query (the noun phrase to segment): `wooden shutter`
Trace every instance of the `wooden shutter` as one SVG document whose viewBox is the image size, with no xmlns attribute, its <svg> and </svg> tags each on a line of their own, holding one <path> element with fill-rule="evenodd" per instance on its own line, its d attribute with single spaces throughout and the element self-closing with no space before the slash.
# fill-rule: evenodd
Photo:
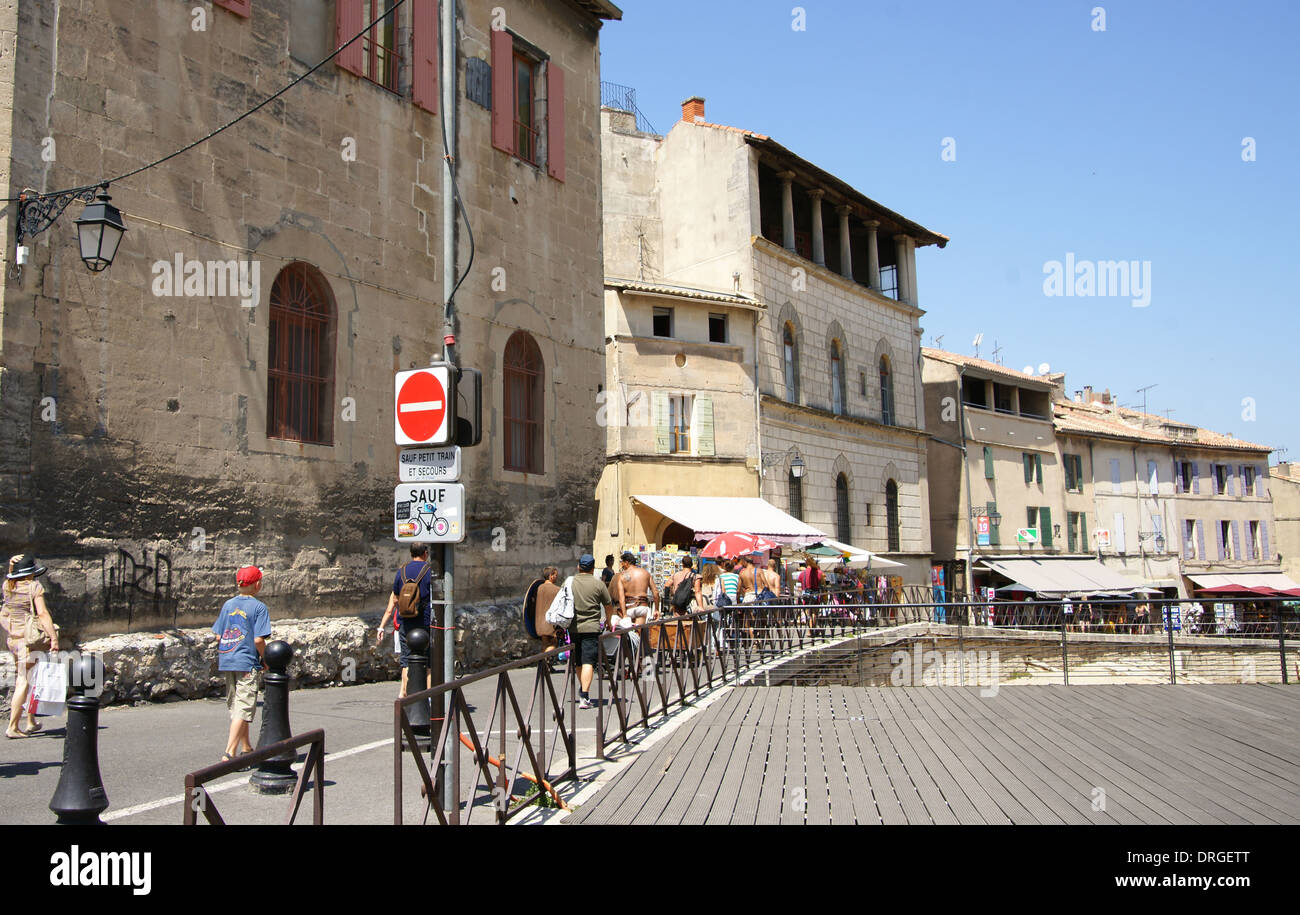
<svg viewBox="0 0 1300 915">
<path fill-rule="evenodd" d="M 1043 481 L 1042 474 L 1042 458 L 1040 454 L 1035 454 L 1034 457 L 1036 482 L 1041 485 Z"/>
<path fill-rule="evenodd" d="M 1268 498 L 1267 482 L 1269 477 L 1269 469 L 1267 464 L 1256 467 L 1256 495 L 1262 498 Z"/>
<path fill-rule="evenodd" d="M 652 392 L 653 417 L 655 432 L 655 453 L 666 454 L 670 452 L 669 410 L 668 395 L 662 392 Z"/>
<path fill-rule="evenodd" d="M 1184 492 L 1185 485 L 1182 477 L 1181 468 L 1181 464 L 1176 458 L 1173 462 L 1173 471 L 1172 475 L 1175 483 L 1175 493 L 1180 494 Z"/>
<path fill-rule="evenodd" d="M 1251 521 L 1245 522 L 1245 554 L 1244 558 L 1252 561 L 1257 559 L 1255 536 L 1251 528 Z"/>
<path fill-rule="evenodd" d="M 1147 465 L 1150 495 L 1158 495 L 1159 480 L 1158 482 L 1158 465 L 1156 461 L 1152 460 L 1148 460 Z"/>
<path fill-rule="evenodd" d="M 1204 520 L 1199 520 L 1195 522 L 1196 530 L 1198 552 L 1197 557 L 1203 560 L 1207 558 L 1204 531 Z"/>
<path fill-rule="evenodd" d="M 249 18 L 251 15 L 251 0 L 214 0 L 215 5 L 228 10 L 244 18 Z"/>
<path fill-rule="evenodd" d="M 1065 477 L 1065 482 L 1066 490 L 1070 491 L 1074 489 L 1073 480 L 1073 463 L 1071 455 L 1063 455 L 1063 466 Z"/>
<path fill-rule="evenodd" d="M 1074 513 L 1067 513 L 1067 551 L 1074 554 L 1077 544 L 1076 539 L 1075 520 L 1078 516 Z"/>
<path fill-rule="evenodd" d="M 1195 542 L 1195 532 L 1196 526 L 1194 521 L 1188 520 L 1184 522 L 1185 528 L 1183 534 L 1183 559 L 1192 560 L 1196 559 Z"/>
<path fill-rule="evenodd" d="M 514 109 L 513 42 L 511 34 L 504 30 L 491 32 L 492 95 L 491 101 L 492 141 L 494 148 L 510 153 L 515 153 Z"/>
<path fill-rule="evenodd" d="M 436 114 L 439 90 L 438 0 L 413 0 L 412 13 L 412 100 L 416 106 Z"/>
<path fill-rule="evenodd" d="M 1226 480 L 1225 491 L 1228 496 L 1236 496 L 1234 481 L 1234 466 L 1230 464 L 1225 465 L 1225 474 Z"/>
<path fill-rule="evenodd" d="M 1224 543 L 1222 524 L 1217 521 L 1213 524 L 1216 536 L 1217 554 L 1217 558 L 1221 560 L 1225 559 L 1225 541 Z"/>
<path fill-rule="evenodd" d="M 1237 559 L 1241 559 L 1240 539 L 1239 526 L 1239 521 L 1233 520 L 1231 524 L 1232 554 L 1232 558 Z"/>
<path fill-rule="evenodd" d="M 340 47 L 363 30 L 365 25 L 362 0 L 336 0 L 336 48 Z M 356 75 L 364 75 L 364 67 L 363 38 L 359 38 L 335 56 L 335 62 L 339 67 Z"/>
<path fill-rule="evenodd" d="M 1050 547 L 1053 545 L 1052 534 L 1052 529 L 1051 512 L 1049 507 L 1041 507 L 1039 512 L 1041 528 L 1040 535 L 1040 540 L 1045 547 Z"/>
<path fill-rule="evenodd" d="M 1111 481 L 1114 492 L 1120 492 L 1122 484 L 1121 480 L 1120 463 L 1118 459 L 1113 458 L 1109 460 L 1110 465 Z"/>
<path fill-rule="evenodd" d="M 711 397 L 702 395 L 696 397 L 697 453 L 701 456 L 715 456 L 714 431 L 714 415 Z"/>
<path fill-rule="evenodd" d="M 1268 530 L 1266 521 L 1261 520 L 1259 524 L 1261 543 L 1261 560 L 1268 561 L 1271 555 L 1269 544 Z"/>
<path fill-rule="evenodd" d="M 1033 456 L 1027 452 L 1022 455 L 1024 470 L 1025 483 L 1028 484 L 1032 483 L 1033 477 Z"/>
<path fill-rule="evenodd" d="M 565 181 L 565 72 L 553 61 L 548 61 L 547 66 L 547 169 L 550 176 L 561 182 Z"/>
<path fill-rule="evenodd" d="M 993 479 L 994 475 L 993 460 L 990 446 L 983 446 L 984 469 L 986 479 Z"/>
<path fill-rule="evenodd" d="M 1083 552 L 1090 552 L 1089 545 L 1087 527 L 1086 512 L 1079 514 L 1081 548 Z"/>
<path fill-rule="evenodd" d="M 1199 462 L 1191 462 L 1192 474 L 1192 494 L 1200 494 L 1199 477 Z"/>
</svg>

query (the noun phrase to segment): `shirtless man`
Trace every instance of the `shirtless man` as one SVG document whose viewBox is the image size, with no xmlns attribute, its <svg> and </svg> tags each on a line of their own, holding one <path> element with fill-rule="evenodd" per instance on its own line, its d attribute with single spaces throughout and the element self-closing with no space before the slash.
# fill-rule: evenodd
<svg viewBox="0 0 1300 915">
<path fill-rule="evenodd" d="M 653 608 L 657 617 L 659 600 L 654 590 L 650 574 L 637 565 L 637 558 L 632 552 L 623 552 L 621 559 L 621 570 L 617 577 L 617 598 L 621 615 L 632 619 L 633 624 L 639 624 L 647 621 L 649 612 Z"/>
<path fill-rule="evenodd" d="M 740 556 L 741 567 L 738 572 L 739 576 L 738 598 L 741 603 L 753 603 L 756 599 L 758 588 L 756 584 L 754 561 L 751 555 L 744 555 Z"/>
</svg>

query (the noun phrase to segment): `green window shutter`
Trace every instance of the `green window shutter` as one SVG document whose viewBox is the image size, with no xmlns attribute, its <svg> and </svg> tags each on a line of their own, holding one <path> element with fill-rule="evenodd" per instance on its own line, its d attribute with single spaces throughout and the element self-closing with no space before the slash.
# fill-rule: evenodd
<svg viewBox="0 0 1300 915">
<path fill-rule="evenodd" d="M 1086 513 L 1080 513 L 1079 518 L 1081 549 L 1084 552 L 1090 552 L 1087 528 Z"/>
<path fill-rule="evenodd" d="M 994 473 L 992 452 L 990 446 L 983 446 L 983 452 L 985 471 L 985 475 L 986 479 L 994 479 Z"/>
<path fill-rule="evenodd" d="M 1075 475 L 1076 485 L 1079 491 L 1083 491 L 1082 464 L 1082 459 L 1081 455 L 1075 455 Z"/>
<path fill-rule="evenodd" d="M 986 512 L 990 517 L 989 531 L 990 545 L 1000 545 L 1000 525 L 992 524 L 992 515 L 996 512 L 997 504 L 994 500 L 986 503 Z"/>
<path fill-rule="evenodd" d="M 1073 513 L 1067 513 L 1067 542 L 1068 552 L 1073 553 L 1076 551 L 1076 537 L 1075 520 L 1077 516 Z"/>
<path fill-rule="evenodd" d="M 1050 547 L 1053 545 L 1051 511 L 1049 507 L 1041 507 L 1039 511 L 1040 523 L 1040 541 L 1044 547 Z"/>
<path fill-rule="evenodd" d="M 1032 455 L 1028 453 L 1022 454 L 1024 468 L 1025 484 L 1032 483 L 1033 477 L 1033 466 Z"/>
<path fill-rule="evenodd" d="M 668 395 L 662 392 L 652 392 L 652 405 L 655 428 L 655 452 L 661 454 L 667 454 L 670 450 L 669 410 Z"/>
<path fill-rule="evenodd" d="M 697 450 L 699 456 L 715 456 L 714 433 L 714 418 L 711 396 L 696 396 Z"/>
<path fill-rule="evenodd" d="M 1042 484 L 1043 480 L 1042 473 L 1042 460 L 1041 455 L 1035 453 L 1034 457 L 1036 480 L 1037 484 Z"/>
</svg>

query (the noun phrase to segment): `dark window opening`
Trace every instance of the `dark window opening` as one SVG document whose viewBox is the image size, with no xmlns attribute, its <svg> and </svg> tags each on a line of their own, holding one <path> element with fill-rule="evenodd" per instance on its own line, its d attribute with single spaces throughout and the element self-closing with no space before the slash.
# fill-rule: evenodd
<svg viewBox="0 0 1300 915">
<path fill-rule="evenodd" d="M 898 498 L 898 486 L 892 479 L 887 482 L 886 491 L 887 534 L 888 550 L 895 553 L 901 549 L 901 539 Z"/>
<path fill-rule="evenodd" d="M 508 339 L 503 360 L 504 469 L 531 473 L 543 473 L 543 397 L 544 367 L 540 350 L 530 334 L 518 330 Z"/>
<path fill-rule="evenodd" d="M 332 444 L 332 392 L 334 355 L 333 302 L 323 275 L 307 264 L 293 263 L 282 269 L 275 279 L 271 290 L 268 355 L 267 437 L 317 444 Z"/>
<path fill-rule="evenodd" d="M 657 337 L 673 337 L 673 311 L 671 308 L 655 307 L 653 313 L 653 335 Z"/>
<path fill-rule="evenodd" d="M 727 343 L 727 314 L 709 314 L 709 341 L 713 343 Z"/>
<path fill-rule="evenodd" d="M 841 473 L 837 476 L 836 485 L 837 519 L 837 539 L 846 544 L 851 543 L 851 527 L 850 506 L 848 484 L 845 475 Z"/>
</svg>

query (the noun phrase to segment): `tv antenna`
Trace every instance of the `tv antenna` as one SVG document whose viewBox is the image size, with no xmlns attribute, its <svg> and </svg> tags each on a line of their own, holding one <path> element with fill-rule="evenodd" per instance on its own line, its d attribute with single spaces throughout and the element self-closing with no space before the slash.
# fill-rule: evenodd
<svg viewBox="0 0 1300 915">
<path fill-rule="evenodd" d="M 979 348 L 983 340 L 984 334 L 982 333 L 978 333 L 973 340 L 973 345 L 975 352 L 975 358 L 979 358 Z"/>
<path fill-rule="evenodd" d="M 1153 384 L 1137 389 L 1136 393 L 1141 393 L 1143 396 L 1143 404 L 1141 424 L 1144 428 L 1146 422 L 1147 406 L 1147 394 L 1146 392 L 1159 385 L 1153 383 Z"/>
<path fill-rule="evenodd" d="M 995 338 L 995 346 L 991 353 L 994 362 L 1001 365 L 1003 361 L 998 357 L 1002 350 L 1001 346 Z"/>
<path fill-rule="evenodd" d="M 936 349 L 941 349 L 941 346 L 944 335 L 942 334 L 933 337 L 934 345 Z"/>
</svg>

